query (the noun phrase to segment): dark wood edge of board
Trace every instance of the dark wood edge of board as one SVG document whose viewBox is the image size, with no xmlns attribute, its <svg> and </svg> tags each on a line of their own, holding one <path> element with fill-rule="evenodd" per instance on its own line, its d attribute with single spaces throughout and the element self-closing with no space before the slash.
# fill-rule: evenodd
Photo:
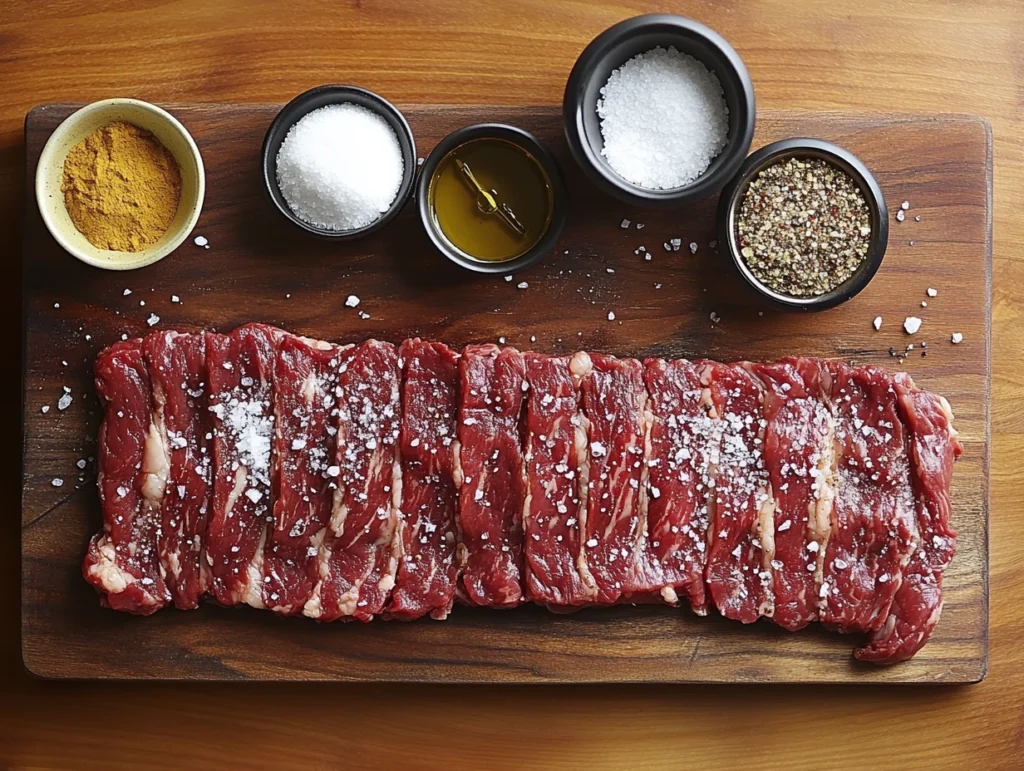
<svg viewBox="0 0 1024 771">
<path fill-rule="evenodd" d="M 805 114 L 819 119 L 851 120 L 871 120 L 883 124 L 898 124 L 910 122 L 932 122 L 977 123 L 985 133 L 986 147 L 985 173 L 986 199 L 985 283 L 986 289 L 984 434 L 985 438 L 982 514 L 984 522 L 982 537 L 984 562 L 980 577 L 983 599 L 982 653 L 977 677 L 960 681 L 889 681 L 862 684 L 867 686 L 923 685 L 934 687 L 955 687 L 980 683 L 987 678 L 989 670 L 990 565 L 989 528 L 991 517 L 990 482 L 991 465 L 992 305 L 993 259 L 993 131 L 989 120 L 981 115 L 942 112 L 929 114 L 836 110 L 772 109 L 770 114 L 783 118 L 798 118 Z M 477 679 L 345 679 L 320 677 L 286 680 L 295 683 L 355 683 L 458 685 L 480 684 L 508 686 L 553 685 L 668 685 L 673 681 L 640 679 L 590 680 L 547 679 L 535 682 L 499 682 Z M 481 108 L 508 113 L 528 114 L 541 110 L 559 109 L 557 104 L 521 105 L 454 105 L 411 102 L 398 104 L 400 109 L 428 108 L 436 111 L 477 113 Z M 23 429 L 26 415 L 25 385 L 28 363 L 27 295 L 21 293 L 21 389 L 22 509 L 24 509 L 26 436 Z M 283 104 L 268 102 L 236 103 L 197 102 L 166 102 L 159 106 L 172 112 L 177 109 L 279 109 Z M 34 670 L 22 635 L 19 656 L 25 672 L 34 679 L 73 682 L 122 681 L 111 677 L 64 677 Z M 23 223 L 28 219 L 35 204 L 35 166 L 28 152 L 26 135 L 25 156 L 26 173 Z M 85 106 L 88 102 L 52 102 L 35 105 L 26 112 L 24 126 L 26 132 L 30 121 L 48 110 L 67 111 Z M 22 526 L 20 530 L 24 532 L 72 500 L 82 490 L 75 490 Z M 843 680 L 772 680 L 771 685 L 855 684 Z M 283 682 L 278 678 L 247 676 L 243 678 L 203 678 L 201 682 Z M 681 679 L 677 683 L 693 685 L 732 685 L 767 684 L 762 681 L 696 681 Z M 194 678 L 181 677 L 159 678 L 135 678 L 156 683 L 196 682 Z M 22 264 L 28 260 L 27 239 L 22 239 Z M 20 579 L 24 582 L 25 568 L 23 560 Z"/>
</svg>

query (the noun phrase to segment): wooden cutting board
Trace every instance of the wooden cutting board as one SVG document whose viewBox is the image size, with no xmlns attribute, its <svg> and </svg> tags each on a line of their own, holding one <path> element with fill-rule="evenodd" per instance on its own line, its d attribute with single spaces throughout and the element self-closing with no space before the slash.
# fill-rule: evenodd
<svg viewBox="0 0 1024 771">
<path fill-rule="evenodd" d="M 318 240 L 298 231 L 273 210 L 260 182 L 259 155 L 263 135 L 278 107 L 268 105 L 180 105 L 169 108 L 194 135 L 208 171 L 206 204 L 195 233 L 209 238 L 208 250 L 187 243 L 159 264 L 127 274 L 90 269 L 64 253 L 45 231 L 30 188 L 41 146 L 74 105 L 42 105 L 26 118 L 28 186 L 24 251 L 25 344 L 22 629 L 24 662 L 33 674 L 56 678 L 489 682 L 977 682 L 987 672 L 987 561 L 991 260 L 991 131 L 983 119 L 764 111 L 760 116 L 754 146 L 793 135 L 823 137 L 856 152 L 876 174 L 893 214 L 904 199 L 911 204 L 904 222 L 891 221 L 889 252 L 874 282 L 854 301 L 815 316 L 784 315 L 757 307 L 713 249 L 715 198 L 675 212 L 632 210 L 600 194 L 584 180 L 566 152 L 558 108 L 406 107 L 421 156 L 450 131 L 473 122 L 502 121 L 523 127 L 548 142 L 565 169 L 572 206 L 558 249 L 540 265 L 510 281 L 475 276 L 448 265 L 429 245 L 413 205 L 376 237 L 350 244 Z M 828 356 L 897 368 L 889 349 L 915 345 L 902 366 L 925 388 L 944 394 L 952 403 L 965 449 L 954 475 L 953 496 L 960 548 L 945 577 L 945 610 L 929 644 L 910 662 L 887 668 L 857 664 L 849 655 L 857 640 L 812 629 L 791 635 L 763 621 L 751 626 L 663 607 L 593 609 L 562 617 L 531 607 L 505 612 L 457 607 L 448 622 L 320 624 L 249 609 L 166 610 L 144 619 L 104 610 L 79 573 L 85 544 L 100 523 L 93 457 L 100 411 L 91 384 L 91 362 L 102 347 L 122 337 L 146 334 L 150 313 L 160 316 L 159 328 L 226 330 L 255 319 L 330 340 L 352 342 L 372 336 L 396 342 L 415 334 L 457 345 L 502 339 L 524 350 L 563 353 L 581 349 L 624 355 L 768 360 L 791 354 Z M 925 320 L 917 336 L 906 336 L 900 327 L 908 314 Z M 348 294 L 359 295 L 368 320 L 343 305 Z M 64 412 L 55 406 L 66 385 L 75 400 Z M 678 236 L 684 246 L 668 252 L 662 244 Z M 952 332 L 964 333 L 963 344 L 951 345 Z"/>
</svg>

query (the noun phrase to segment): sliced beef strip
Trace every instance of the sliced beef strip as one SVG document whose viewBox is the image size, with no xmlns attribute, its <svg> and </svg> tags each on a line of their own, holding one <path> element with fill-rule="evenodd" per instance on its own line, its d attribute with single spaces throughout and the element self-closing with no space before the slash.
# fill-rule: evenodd
<svg viewBox="0 0 1024 771">
<path fill-rule="evenodd" d="M 771 616 L 775 610 L 771 561 L 774 557 L 774 499 L 764 457 L 764 436 L 767 423 L 762 414 L 763 388 L 758 380 L 740 366 L 700 361 L 702 382 L 709 388 L 715 414 L 723 421 L 722 441 L 717 457 L 713 458 L 715 491 L 712 506 L 709 549 L 705 574 L 709 596 L 723 616 L 751 624 L 761 616 Z"/>
<path fill-rule="evenodd" d="M 519 435 L 519 425 L 526 381 L 524 358 L 518 350 L 487 344 L 466 347 L 460 360 L 460 403 L 455 478 L 459 491 L 457 524 L 459 532 L 458 557 L 462 572 L 461 583 L 464 600 L 473 605 L 508 608 L 524 602 L 521 516 L 525 492 L 524 464 Z"/>
<path fill-rule="evenodd" d="M 580 569 L 582 535 L 586 530 L 586 504 L 589 473 L 586 429 L 581 408 L 580 382 L 591 372 L 590 358 L 585 355 L 555 357 L 532 353 L 525 355 L 526 376 L 529 386 L 524 427 L 525 460 L 528 480 L 523 512 L 525 570 L 528 599 L 557 611 L 590 604 L 597 598 L 596 588 L 587 583 Z"/>
<path fill-rule="evenodd" d="M 318 553 L 319 580 L 304 608 L 304 614 L 322 621 L 353 619 L 366 622 L 382 612 L 394 586 L 401 545 L 396 542 L 398 513 L 402 494 L 402 484 L 399 443 L 401 421 L 400 376 L 396 348 L 392 345 L 371 339 L 343 353 L 339 367 L 337 391 L 338 425 L 336 457 L 326 474 L 336 482 L 329 531 Z"/>
<path fill-rule="evenodd" d="M 830 391 L 836 433 L 836 494 L 832 509 L 830 533 L 822 567 L 819 614 L 821 622 L 842 632 L 874 631 L 883 625 L 903 577 L 903 570 L 918 544 L 918 532 L 905 431 L 898 412 L 896 391 L 892 376 L 876 367 L 857 367 L 829 361 Z"/>
<path fill-rule="evenodd" d="M 168 469 L 168 480 L 162 502 L 162 524 L 159 545 L 160 559 L 175 606 L 182 609 L 195 609 L 210 584 L 210 565 L 202 558 L 211 501 L 211 471 L 212 461 L 210 424 L 206 398 L 207 378 L 204 334 L 183 334 L 173 331 L 161 331 L 150 334 L 144 341 L 144 352 L 152 383 L 153 399 L 153 418 Z"/>
<path fill-rule="evenodd" d="M 917 525 L 919 529 L 920 543 L 904 570 L 903 580 L 895 595 L 884 624 L 870 635 L 867 644 L 856 650 L 854 655 L 861 660 L 879 663 L 895 663 L 909 659 L 926 643 L 942 612 L 942 574 L 954 555 L 956 534 L 949 522 L 951 513 L 950 490 L 954 462 L 963 449 L 952 426 L 953 416 L 947 401 L 943 397 L 918 390 L 908 375 L 897 374 L 895 378 L 899 414 L 908 433 Z"/>
<path fill-rule="evenodd" d="M 403 376 L 402 395 L 403 408 L 400 447 L 402 462 L 402 499 L 398 524 L 402 553 L 396 577 L 396 585 L 387 609 L 388 616 L 402 620 L 411 620 L 429 614 L 437 620 L 446 618 L 452 607 L 456 592 L 458 567 L 455 557 L 457 540 L 455 520 L 458 496 L 453 476 L 458 409 L 458 354 L 441 343 L 423 341 L 417 338 L 405 341 L 398 351 Z"/>
<path fill-rule="evenodd" d="M 103 604 L 114 609 L 146 616 L 167 605 L 172 600 L 160 561 L 161 505 L 168 473 L 166 458 L 158 432 L 152 422 L 151 382 L 145 363 L 141 339 L 117 343 L 101 352 L 95 362 L 95 385 L 105 412 L 98 438 L 98 488 L 103 517 L 103 530 L 90 540 L 83 564 L 83 575 L 99 592 Z"/>
<path fill-rule="evenodd" d="M 272 469 L 273 525 L 269 531 L 263 558 L 263 602 L 266 607 L 282 615 L 300 614 L 319 577 L 317 558 L 330 517 L 336 484 L 327 471 L 334 462 L 338 411 L 334 401 L 341 351 L 329 343 L 289 336 L 282 340 L 276 354 L 273 373 L 274 385 L 273 393 L 274 433 Z"/>
<path fill-rule="evenodd" d="M 581 563 L 586 580 L 597 592 L 596 604 L 661 600 L 658 571 L 651 564 L 647 538 L 647 470 L 645 452 L 647 394 L 643 379 L 643 366 L 639 361 L 592 354 L 592 370 L 581 381 L 589 451 L 589 472 L 584 539 Z"/>
<path fill-rule="evenodd" d="M 711 416 L 710 390 L 702 384 L 698 367 L 686 360 L 647 359 L 644 366 L 644 379 L 649 394 L 648 411 L 647 457 L 649 494 L 647 514 L 647 527 L 652 559 L 661 569 L 661 595 L 669 602 L 675 603 L 680 593 L 687 597 L 692 610 L 701 616 L 707 613 L 704 571 L 707 552 L 709 517 L 709 496 L 713 491 L 712 460 L 719 452 L 723 422 Z"/>
<path fill-rule="evenodd" d="M 285 333 L 263 324 L 248 324 L 227 335 L 207 333 L 206 344 L 210 410 L 213 428 L 213 456 L 212 507 L 207 529 L 206 558 L 211 571 L 210 594 L 221 605 L 247 604 L 263 608 L 264 551 L 269 525 L 273 520 L 271 480 L 271 461 L 274 430 L 273 395 L 273 369 L 276 350 Z"/>
<path fill-rule="evenodd" d="M 817 619 L 823 560 L 829 538 L 832 502 L 835 496 L 835 426 L 824 387 L 830 382 L 820 360 L 792 358 L 769 364 L 745 364 L 746 368 L 764 385 L 764 463 L 774 497 L 774 555 L 772 563 L 775 623 L 791 631 L 800 629 Z"/>
</svg>

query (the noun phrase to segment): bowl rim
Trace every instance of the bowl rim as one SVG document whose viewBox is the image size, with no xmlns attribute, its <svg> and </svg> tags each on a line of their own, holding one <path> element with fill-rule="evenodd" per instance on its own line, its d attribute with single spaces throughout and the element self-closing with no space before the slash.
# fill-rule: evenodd
<svg viewBox="0 0 1024 771">
<path fill-rule="evenodd" d="M 525 130 L 509 124 L 488 122 L 468 125 L 457 129 L 444 137 L 432 150 L 421 167 L 416 187 L 417 204 L 421 222 L 434 247 L 450 261 L 462 268 L 481 274 L 511 274 L 532 267 L 551 251 L 559 238 L 567 217 L 566 188 L 561 168 L 549 150 L 536 136 Z M 441 160 L 457 147 L 470 141 L 484 138 L 498 138 L 512 142 L 536 157 L 546 173 L 552 192 L 553 205 L 548 229 L 538 242 L 526 253 L 512 260 L 493 262 L 478 260 L 459 249 L 435 228 L 429 205 L 429 185 L 434 172 Z"/>
<path fill-rule="evenodd" d="M 415 186 L 418 160 L 414 134 L 404 114 L 393 104 L 378 93 L 362 87 L 345 84 L 324 84 L 309 89 L 299 94 L 281 107 L 270 124 L 264 136 L 260 154 L 264 188 L 275 208 L 288 220 L 306 232 L 328 239 L 343 240 L 353 240 L 376 232 L 397 216 L 407 202 Z M 378 114 L 392 116 L 409 142 L 409 157 L 403 152 L 403 178 L 395 198 L 386 212 L 365 227 L 348 230 L 332 230 L 321 228 L 306 222 L 297 216 L 284 201 L 277 181 L 276 156 L 270 157 L 271 144 L 277 136 L 281 136 L 282 142 L 288 131 L 300 120 L 316 108 L 305 109 L 293 119 L 286 118 L 291 111 L 302 108 L 305 104 L 325 94 L 332 94 L 337 98 L 321 106 L 350 103 L 353 95 L 361 96 L 374 104 Z M 388 120 L 388 125 L 394 129 L 392 122 Z M 282 200 L 273 194 L 276 190 Z"/>
<path fill-rule="evenodd" d="M 830 309 L 853 298 L 866 288 L 877 272 L 887 251 L 889 226 L 887 205 L 882 190 L 870 170 L 855 154 L 829 141 L 810 137 L 792 137 L 765 145 L 747 158 L 738 173 L 720 195 L 717 217 L 720 242 L 725 245 L 732 263 L 747 286 L 774 307 L 790 311 L 817 311 Z M 803 157 L 824 159 L 841 169 L 852 178 L 864 196 L 871 217 L 872 239 L 865 261 L 851 277 L 831 291 L 818 296 L 806 298 L 793 297 L 772 290 L 755 277 L 739 253 L 735 222 L 737 211 L 751 180 L 765 168 L 786 159 Z"/>
<path fill-rule="evenodd" d="M 44 224 L 56 242 L 73 257 L 91 266 L 107 270 L 124 271 L 133 270 L 155 264 L 176 250 L 190 235 L 198 222 L 205 199 L 206 177 L 204 164 L 198 146 L 190 133 L 179 120 L 166 110 L 152 103 L 140 99 L 124 97 L 115 97 L 92 102 L 79 108 L 65 118 L 52 132 L 44 145 L 37 162 L 34 181 L 36 205 Z M 197 185 L 195 200 L 191 213 L 178 234 L 150 255 L 141 260 L 114 262 L 99 259 L 68 241 L 51 217 L 48 208 L 44 203 L 46 196 L 46 173 L 61 142 L 74 125 L 91 114 L 127 105 L 155 115 L 173 129 L 185 142 L 196 165 Z"/>
<path fill-rule="evenodd" d="M 748 152 L 753 138 L 756 120 L 756 103 L 753 82 L 741 57 L 722 35 L 702 23 L 679 15 L 654 13 L 642 15 L 623 20 L 603 31 L 586 46 L 574 64 L 565 88 L 562 113 L 563 129 L 573 157 L 592 181 L 606 192 L 629 204 L 647 207 L 671 207 L 708 196 L 720 189 L 736 174 Z M 593 64 L 610 47 L 623 39 L 660 30 L 666 32 L 699 37 L 719 51 L 732 72 L 725 77 L 735 77 L 746 114 L 737 134 L 716 157 L 725 156 L 721 164 L 711 172 L 706 172 L 687 185 L 667 190 L 648 189 L 630 182 L 616 173 L 592 146 L 586 135 L 581 97 L 587 83 L 594 75 Z M 724 74 L 715 72 L 721 80 Z"/>
</svg>

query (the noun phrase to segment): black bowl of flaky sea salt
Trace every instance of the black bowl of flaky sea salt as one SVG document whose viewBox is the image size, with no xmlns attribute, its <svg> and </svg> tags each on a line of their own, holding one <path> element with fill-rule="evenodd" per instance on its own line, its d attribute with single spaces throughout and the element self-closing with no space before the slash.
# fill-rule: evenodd
<svg viewBox="0 0 1024 771">
<path fill-rule="evenodd" d="M 735 178 L 721 194 L 717 216 L 720 241 L 740 277 L 767 305 L 787 311 L 817 311 L 831 308 L 856 296 L 868 285 L 882 263 L 888 242 L 888 212 L 882 191 L 868 168 L 852 152 L 820 139 L 794 138 L 769 144 L 749 156 Z"/>
<path fill-rule="evenodd" d="M 568 80 L 563 103 L 563 127 L 573 156 L 591 180 L 602 189 L 631 205 L 651 207 L 671 207 L 708 196 L 720 190 L 737 172 L 751 145 L 755 120 L 754 86 L 740 57 L 724 38 L 700 23 L 671 14 L 651 14 L 628 19 L 606 30 L 589 44 L 577 61 Z"/>
</svg>

